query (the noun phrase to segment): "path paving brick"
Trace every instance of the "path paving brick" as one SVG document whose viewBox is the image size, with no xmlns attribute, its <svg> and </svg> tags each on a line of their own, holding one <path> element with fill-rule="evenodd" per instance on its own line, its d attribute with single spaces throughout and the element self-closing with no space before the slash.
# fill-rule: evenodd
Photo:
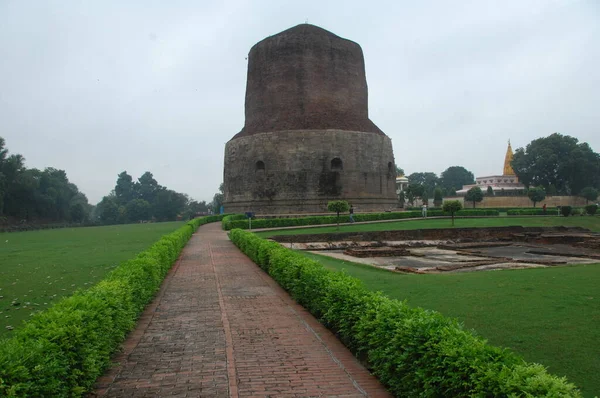
<svg viewBox="0 0 600 398">
<path fill-rule="evenodd" d="M 194 234 L 177 263 L 169 273 L 158 295 L 142 316 L 136 329 L 125 342 L 123 352 L 114 359 L 118 364 L 97 381 L 93 396 L 114 397 L 384 397 L 390 396 L 375 378 L 368 373 L 342 344 L 310 314 L 294 302 L 284 290 L 231 243 L 218 223 L 204 225 Z"/>
</svg>

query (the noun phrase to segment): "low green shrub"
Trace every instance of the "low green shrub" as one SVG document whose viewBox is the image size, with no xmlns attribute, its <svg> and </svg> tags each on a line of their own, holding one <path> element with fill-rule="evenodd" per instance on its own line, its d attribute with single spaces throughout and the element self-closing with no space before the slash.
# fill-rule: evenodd
<svg viewBox="0 0 600 398">
<path fill-rule="evenodd" d="M 507 211 L 507 215 L 515 215 L 519 216 L 524 215 L 546 215 L 551 213 L 548 209 L 544 212 L 545 211 L 541 208 L 524 208 L 522 209 L 511 209 Z M 556 210 L 552 213 L 556 215 Z"/>
<path fill-rule="evenodd" d="M 224 215 L 221 222 L 222 222 L 222 229 L 225 230 L 230 230 L 231 228 L 231 222 L 241 220 L 245 220 L 246 218 L 245 214 L 232 214 L 230 215 Z"/>
<path fill-rule="evenodd" d="M 573 208 L 570 206 L 562 206 L 560 209 L 561 214 L 566 217 L 567 217 L 573 214 Z"/>
<path fill-rule="evenodd" d="M 320 225 L 327 224 L 337 224 L 337 216 L 307 216 L 309 217 L 289 218 L 252 219 L 252 228 L 275 228 L 293 226 Z M 396 219 L 415 218 L 422 217 L 421 209 L 416 211 L 372 213 L 354 214 L 354 221 L 358 222 L 365 221 L 394 220 Z M 480 209 L 475 209 L 471 210 L 461 210 L 455 215 L 459 217 L 476 216 L 499 216 L 498 210 Z M 233 219 L 224 220 L 222 224 L 224 230 L 230 230 L 235 228 L 244 229 L 248 229 L 249 224 L 247 220 Z M 443 216 L 451 215 L 440 210 L 431 210 L 427 212 L 428 217 Z M 346 223 L 350 222 L 349 215 L 340 215 L 339 222 Z"/>
<path fill-rule="evenodd" d="M 595 215 L 597 211 L 598 207 L 596 204 L 591 204 L 593 205 L 589 205 L 585 206 L 585 212 L 589 215 Z"/>
<path fill-rule="evenodd" d="M 80 290 L 44 311 L 37 314 L 10 338 L 0 342 L 0 396 L 17 397 L 63 397 L 82 396 L 110 364 L 111 355 L 116 351 L 128 332 L 134 328 L 137 318 L 158 290 L 163 279 L 182 249 L 193 233 L 200 225 L 221 220 L 221 216 L 211 216 L 192 220 L 176 231 L 164 236 L 149 248 L 134 258 L 119 265 L 100 282 L 87 290 Z"/>
<path fill-rule="evenodd" d="M 446 318 L 437 312 L 410 307 L 404 303 L 367 290 L 360 281 L 344 273 L 329 271 L 316 262 L 277 244 L 240 229 L 230 231 L 230 238 L 239 248 L 268 273 L 301 304 L 336 334 L 355 353 L 366 360 L 371 370 L 388 388 L 396 396 L 451 397 L 465 396 L 480 397 L 582 397 L 576 387 L 565 379 L 548 374 L 542 365 L 528 363 L 510 351 L 488 345 L 484 339 L 467 330 L 456 320 Z"/>
</svg>

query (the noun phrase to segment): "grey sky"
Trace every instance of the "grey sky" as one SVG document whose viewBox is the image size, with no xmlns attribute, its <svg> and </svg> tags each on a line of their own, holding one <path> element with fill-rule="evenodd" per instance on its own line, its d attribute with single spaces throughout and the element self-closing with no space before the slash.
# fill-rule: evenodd
<svg viewBox="0 0 600 398">
<path fill-rule="evenodd" d="M 148 169 L 161 184 L 199 200 L 211 200 L 222 179 L 224 145 L 243 125 L 247 53 L 254 43 L 306 20 L 360 44 L 365 55 L 371 119 L 392 139 L 396 161 L 409 174 L 418 170 L 439 173 L 450 166 L 461 165 L 480 176 L 501 173 L 508 138 L 516 149 L 536 138 L 556 132 L 572 135 L 600 152 L 600 2 L 595 0 L 413 1 L 237 1 L 213 2 L 189 1 L 86 1 L 0 0 L 0 133 L 11 152 L 25 155 L 27 167 L 64 169 L 94 205 L 113 188 L 118 173 L 126 169 L 135 179 Z"/>
</svg>

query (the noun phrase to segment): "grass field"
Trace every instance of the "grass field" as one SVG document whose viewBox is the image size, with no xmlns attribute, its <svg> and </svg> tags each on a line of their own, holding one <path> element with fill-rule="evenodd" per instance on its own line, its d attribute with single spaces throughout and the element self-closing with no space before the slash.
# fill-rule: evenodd
<svg viewBox="0 0 600 398">
<path fill-rule="evenodd" d="M 257 232 L 258 236 L 265 237 L 279 235 L 314 234 L 342 232 L 377 231 L 422 229 L 429 228 L 452 228 L 450 219 L 415 219 L 400 221 L 357 224 L 341 224 L 338 231 L 337 226 L 308 228 L 283 229 Z M 552 217 L 548 216 L 544 217 L 539 216 L 537 217 L 499 217 L 455 219 L 455 228 L 472 227 L 480 227 L 513 226 L 517 225 L 524 226 L 574 226 L 586 228 L 596 232 L 600 232 L 600 217 L 596 216 L 576 217 Z"/>
<path fill-rule="evenodd" d="M 62 297 L 70 295 L 77 289 L 86 288 L 102 279 L 105 274 L 123 261 L 133 257 L 139 252 L 146 249 L 163 235 L 172 232 L 182 225 L 182 221 L 165 223 L 135 224 L 111 226 L 61 229 L 11 233 L 0 233 L 0 338 L 11 336 L 7 326 L 18 327 L 35 311 L 43 310 Z"/>
<path fill-rule="evenodd" d="M 406 275 L 308 253 L 304 253 L 309 257 L 316 259 L 329 269 L 344 270 L 349 274 L 362 280 L 368 289 L 381 291 L 390 297 L 407 301 L 410 305 L 436 310 L 447 316 L 458 318 L 467 328 L 475 330 L 493 344 L 510 348 L 524 356 L 526 360 L 545 364 L 553 374 L 568 376 L 569 380 L 582 388 L 586 396 L 600 395 L 600 292 L 600 264 L 538 269 L 480 272 L 439 275 Z"/>
</svg>

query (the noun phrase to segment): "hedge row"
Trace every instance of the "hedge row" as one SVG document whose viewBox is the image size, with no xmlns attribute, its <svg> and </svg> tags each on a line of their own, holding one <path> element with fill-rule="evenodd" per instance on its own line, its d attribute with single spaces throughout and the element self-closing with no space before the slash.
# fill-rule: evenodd
<svg viewBox="0 0 600 398">
<path fill-rule="evenodd" d="M 548 209 L 545 211 L 541 208 L 526 208 L 522 209 L 511 209 L 507 211 L 507 215 L 557 215 L 558 213 L 556 208 Z"/>
<path fill-rule="evenodd" d="M 329 271 L 316 262 L 271 241 L 265 240 L 249 232 L 236 229 L 230 232 L 231 239 L 239 248 L 268 273 L 300 303 L 336 334 L 358 356 L 365 358 L 370 369 L 395 396 L 446 397 L 582 397 L 577 388 L 565 379 L 548 374 L 542 365 L 528 363 L 510 351 L 488 345 L 485 340 L 466 330 L 455 320 L 446 318 L 437 312 L 410 307 L 403 302 L 390 299 L 380 293 L 370 292 L 358 280 L 344 273 Z"/>
<path fill-rule="evenodd" d="M 272 228 L 294 226 L 333 224 L 337 222 L 337 216 L 334 215 L 330 216 L 313 216 L 297 218 L 288 218 L 252 219 L 252 228 Z M 354 221 L 371 221 L 401 219 L 422 217 L 421 211 L 406 211 L 402 212 L 392 212 L 376 213 L 354 214 Z M 230 230 L 235 228 L 248 229 L 249 223 L 242 214 L 242 220 L 237 215 L 224 218 L 222 224 L 224 230 Z M 495 210 L 481 209 L 467 210 L 460 210 L 455 216 L 498 216 L 499 212 Z M 427 213 L 429 217 L 442 216 L 450 216 L 450 213 L 446 213 L 441 210 L 432 210 Z M 349 222 L 349 214 L 344 214 L 339 216 L 339 221 L 343 223 Z"/>
<path fill-rule="evenodd" d="M 97 284 L 86 290 L 80 290 L 32 318 L 9 339 L 0 342 L 0 396 L 17 397 L 61 397 L 82 396 L 110 364 L 111 355 L 116 351 L 128 332 L 134 328 L 137 318 L 155 294 L 169 269 L 192 234 L 200 225 L 221 220 L 220 215 L 192 220 L 176 231 L 164 236 L 149 248 L 132 259 L 121 264 Z"/>
</svg>

